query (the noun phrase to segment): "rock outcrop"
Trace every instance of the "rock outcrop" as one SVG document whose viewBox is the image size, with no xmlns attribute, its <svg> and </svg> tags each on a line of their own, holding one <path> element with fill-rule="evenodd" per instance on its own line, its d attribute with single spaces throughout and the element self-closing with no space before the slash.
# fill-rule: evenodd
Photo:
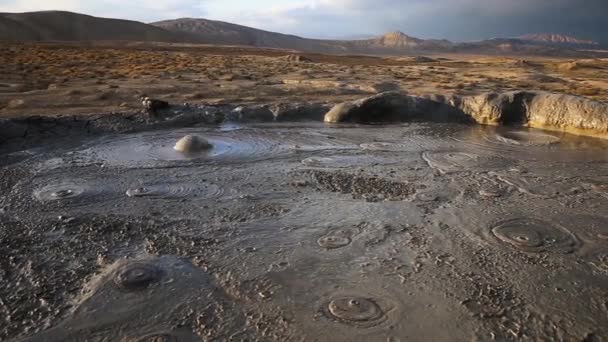
<svg viewBox="0 0 608 342">
<path fill-rule="evenodd" d="M 608 104 L 603 102 L 595 101 L 576 96 L 543 92 L 516 91 L 498 94 L 490 93 L 472 97 L 463 97 L 460 108 L 478 123 L 487 124 L 521 125 L 531 127 L 563 131 L 574 133 L 608 138 Z"/>
<path fill-rule="evenodd" d="M 387 92 L 355 101 L 342 103 L 335 106 L 325 115 L 324 121 L 330 123 L 346 122 L 371 123 L 409 121 L 420 121 L 424 120 L 440 122 L 453 121 L 471 121 L 457 107 L 453 105 L 453 99 L 440 96 L 430 97 L 421 97 L 409 96 L 399 92 Z"/>
<path fill-rule="evenodd" d="M 307 57 L 302 55 L 298 55 L 290 54 L 291 55 L 284 56 L 283 59 L 288 62 L 297 63 L 311 63 L 312 61 L 311 59 Z"/>
<path fill-rule="evenodd" d="M 439 96 L 417 97 L 395 92 L 388 92 L 355 101 L 342 103 L 335 106 L 325 115 L 324 121 L 329 123 L 348 122 L 369 123 L 403 121 L 438 121 L 442 122 L 459 121 L 472 121 L 480 124 L 497 125 L 514 125 L 562 131 L 585 135 L 608 138 L 608 104 L 576 96 L 528 91 L 513 91 L 502 93 L 486 93 L 481 95 L 460 97 L 450 96 Z"/>
</svg>

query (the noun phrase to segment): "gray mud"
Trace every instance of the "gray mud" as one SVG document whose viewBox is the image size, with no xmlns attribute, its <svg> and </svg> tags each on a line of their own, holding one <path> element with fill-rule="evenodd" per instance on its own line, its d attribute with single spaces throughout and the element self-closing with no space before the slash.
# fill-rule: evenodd
<svg viewBox="0 0 608 342">
<path fill-rule="evenodd" d="M 302 122 L 189 127 L 98 136 L 70 135 L 59 137 L 41 135 L 34 141 L 15 139 L 1 147 L 0 179 L 0 340 L 47 341 L 83 340 L 104 341 L 422 341 L 504 340 L 598 341 L 608 338 L 608 141 L 537 130 L 440 123 L 387 125 L 330 125 Z M 190 133 L 211 142 L 213 148 L 186 154 L 173 150 L 176 140 Z"/>
</svg>

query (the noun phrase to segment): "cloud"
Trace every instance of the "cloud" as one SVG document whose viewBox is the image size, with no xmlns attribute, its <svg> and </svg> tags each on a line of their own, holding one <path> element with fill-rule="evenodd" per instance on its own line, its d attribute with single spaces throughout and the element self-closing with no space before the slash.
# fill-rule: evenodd
<svg viewBox="0 0 608 342">
<path fill-rule="evenodd" d="M 459 41 L 515 36 L 527 33 L 544 32 L 562 33 L 608 42 L 608 32 L 604 17 L 608 10 L 608 0 L 296 0 L 292 1 L 284 0 L 112 0 L 0 0 L 0 11 L 24 11 L 58 9 L 67 10 L 100 16 L 139 20 L 145 22 L 182 17 L 201 17 L 232 22 L 263 29 L 312 37 L 325 38 L 376 34 L 396 30 L 424 38 L 446 38 Z"/>
<path fill-rule="evenodd" d="M 608 11 L 608 1 L 603 0 L 407 0 L 310 0 L 290 3 L 280 6 L 252 9 L 227 13 L 209 13 L 217 18 L 275 31 L 286 32 L 307 36 L 321 37 L 342 36 L 357 34 L 378 34 L 389 31 L 400 30 L 410 34 L 426 38 L 446 38 L 454 40 L 471 40 L 495 37 L 507 37 L 536 32 L 551 32 L 568 34 L 605 41 L 608 40 L 604 16 Z"/>
</svg>

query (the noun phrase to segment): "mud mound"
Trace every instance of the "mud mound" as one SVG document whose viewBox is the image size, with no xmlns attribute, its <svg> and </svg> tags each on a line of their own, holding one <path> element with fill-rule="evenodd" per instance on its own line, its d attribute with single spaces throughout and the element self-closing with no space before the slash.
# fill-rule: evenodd
<svg viewBox="0 0 608 342">
<path fill-rule="evenodd" d="M 448 106 L 441 102 L 447 100 L 441 97 L 437 98 L 426 98 L 409 96 L 399 92 L 385 92 L 370 97 L 351 102 L 347 102 L 336 105 L 325 115 L 324 121 L 329 123 L 346 122 L 371 123 L 390 122 L 422 120 L 439 121 L 466 121 L 465 117 L 458 110 L 452 106 Z"/>
<path fill-rule="evenodd" d="M 492 234 L 500 241 L 516 249 L 526 252 L 545 252 L 570 253 L 575 249 L 578 243 L 577 239 L 569 232 L 548 222 L 533 219 L 523 218 L 519 218 L 500 223 L 492 228 Z"/>
</svg>

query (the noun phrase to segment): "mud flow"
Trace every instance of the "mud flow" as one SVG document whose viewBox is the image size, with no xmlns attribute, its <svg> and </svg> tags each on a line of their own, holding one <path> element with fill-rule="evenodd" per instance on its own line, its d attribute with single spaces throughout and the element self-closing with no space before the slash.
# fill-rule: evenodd
<svg viewBox="0 0 608 342">
<path fill-rule="evenodd" d="M 446 124 L 360 125 L 330 125 L 301 122 L 196 127 L 99 136 L 76 136 L 0 147 L 0 256 L 0 340 L 35 341 L 488 341 L 600 341 L 608 338 L 608 147 L 607 141 L 539 130 Z"/>
</svg>

